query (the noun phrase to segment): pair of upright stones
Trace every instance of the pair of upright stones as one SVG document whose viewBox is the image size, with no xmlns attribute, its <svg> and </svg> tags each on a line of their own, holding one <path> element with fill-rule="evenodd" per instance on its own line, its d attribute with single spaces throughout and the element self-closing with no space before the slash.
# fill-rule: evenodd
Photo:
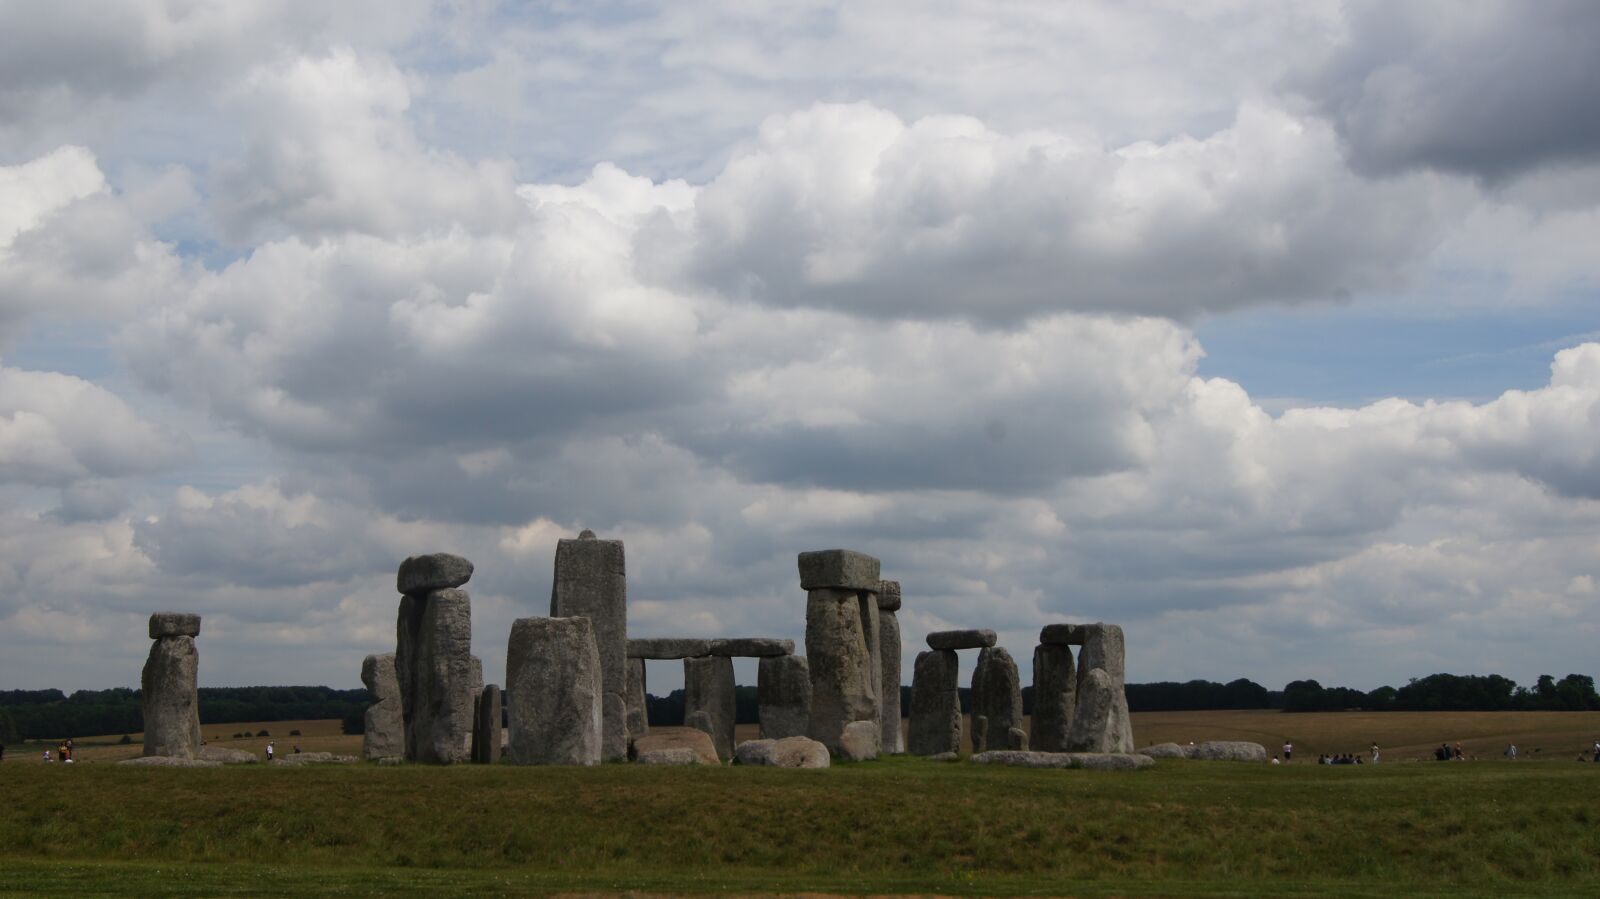
<svg viewBox="0 0 1600 899">
<path fill-rule="evenodd" d="M 398 610 L 396 652 L 391 656 L 368 656 L 363 665 L 363 679 L 373 703 L 368 712 L 364 755 L 370 758 L 402 756 L 409 761 L 440 764 L 456 763 L 498 752 L 499 721 L 493 722 L 493 735 L 487 732 L 488 721 L 480 721 L 479 707 L 491 692 L 497 701 L 500 688 L 484 685 L 481 660 L 471 654 L 471 601 L 464 587 L 474 572 L 472 563 L 459 555 L 438 553 L 407 558 L 399 567 L 396 587 L 402 595 Z"/>
<path fill-rule="evenodd" d="M 154 642 L 141 675 L 141 695 L 145 731 L 143 756 L 195 758 L 201 744 L 197 688 L 198 654 L 194 639 L 200 632 L 201 616 L 189 613 L 161 612 L 150 615 L 148 634 Z"/>
<path fill-rule="evenodd" d="M 880 579 L 881 567 L 878 559 L 855 551 L 838 549 L 799 553 L 798 564 L 802 589 L 807 591 L 806 631 L 805 642 L 811 689 L 807 736 L 824 744 L 833 756 L 849 760 L 860 760 L 903 751 L 900 724 L 900 634 L 896 614 L 902 601 L 899 583 Z"/>
<path fill-rule="evenodd" d="M 810 701 L 810 685 L 806 658 L 794 655 L 793 640 L 752 637 L 748 638 L 648 638 L 627 640 L 627 721 L 629 741 L 648 734 L 645 665 L 647 660 L 682 660 L 684 668 L 684 725 L 706 732 L 721 761 L 732 760 L 735 751 L 736 689 L 733 658 L 753 657 L 758 659 L 758 711 L 762 738 L 771 739 L 805 735 Z"/>
</svg>

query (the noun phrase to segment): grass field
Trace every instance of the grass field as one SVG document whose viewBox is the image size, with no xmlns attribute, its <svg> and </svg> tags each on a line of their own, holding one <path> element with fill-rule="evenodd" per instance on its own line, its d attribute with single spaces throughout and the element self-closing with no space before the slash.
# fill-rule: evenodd
<svg viewBox="0 0 1600 899">
<path fill-rule="evenodd" d="M 313 768 L 131 769 L 107 765 L 5 764 L 0 772 L 0 892 L 105 895 L 392 895 L 432 893 L 643 892 L 1162 895 L 1600 895 L 1600 765 L 1576 763 L 1568 761 L 1387 764 L 1343 767 L 1166 761 L 1144 772 L 1034 771 L 898 758 L 811 771 L 728 768 L 666 769 L 618 764 L 589 769 L 354 765 Z M 1600 725 L 1600 716 L 1378 716 L 1376 723 L 1341 715 L 1204 714 L 1139 716 L 1140 740 L 1291 736 L 1303 752 L 1362 750 L 1381 724 L 1389 754 L 1450 739 L 1492 747 L 1508 735 L 1527 747 L 1558 747 Z M 352 738 L 298 726 L 306 744 Z"/>
</svg>

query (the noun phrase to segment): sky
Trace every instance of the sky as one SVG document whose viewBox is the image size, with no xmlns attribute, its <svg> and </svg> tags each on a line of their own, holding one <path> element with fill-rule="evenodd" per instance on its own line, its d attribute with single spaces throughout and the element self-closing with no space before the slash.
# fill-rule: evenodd
<svg viewBox="0 0 1600 899">
<path fill-rule="evenodd" d="M 1597 674 L 1600 597 L 1600 6 L 1583 0 L 1512 2 L 636 3 L 206 0 L 55 4 L 0 0 L 0 689 L 136 686 L 153 610 L 200 612 L 201 685 L 357 684 L 362 657 L 394 648 L 395 566 L 409 554 L 451 550 L 473 559 L 474 651 L 499 681 L 512 620 L 547 613 L 555 541 L 588 528 L 626 543 L 631 636 L 804 636 L 796 553 L 839 546 L 874 554 L 903 586 L 904 672 L 930 630 L 992 627 L 1025 669 L 1044 623 L 1105 620 L 1125 627 L 1130 681 L 1250 678 L 1275 689 L 1299 677 L 1367 689 L 1433 673 Z M 671 664 L 656 664 L 653 692 L 682 682 Z"/>
</svg>

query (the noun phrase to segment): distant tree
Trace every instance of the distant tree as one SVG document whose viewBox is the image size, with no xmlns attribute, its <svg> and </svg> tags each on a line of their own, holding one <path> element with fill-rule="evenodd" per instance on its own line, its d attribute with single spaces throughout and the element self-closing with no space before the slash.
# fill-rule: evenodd
<svg viewBox="0 0 1600 899">
<path fill-rule="evenodd" d="M 365 711 L 353 711 L 341 718 L 341 732 L 347 735 L 357 735 L 364 734 Z"/>
<path fill-rule="evenodd" d="M 4 709 L 0 707 L 0 743 L 10 744 L 20 742 L 22 738 L 14 718 Z"/>
</svg>

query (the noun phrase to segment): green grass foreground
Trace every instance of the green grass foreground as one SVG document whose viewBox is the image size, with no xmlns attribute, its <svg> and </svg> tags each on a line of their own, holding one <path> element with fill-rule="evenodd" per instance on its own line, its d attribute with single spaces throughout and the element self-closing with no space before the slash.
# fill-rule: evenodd
<svg viewBox="0 0 1600 899">
<path fill-rule="evenodd" d="M 1169 761 L 1143 772 L 1037 771 L 896 758 L 817 771 L 608 765 L 593 769 L 492 767 L 348 766 L 174 770 L 31 764 L 0 767 L 0 891 L 92 895 L 420 894 L 454 890 L 501 894 L 566 891 L 1166 895 L 1572 895 L 1600 893 L 1600 765 L 1550 762 L 1413 763 L 1333 767 Z"/>
</svg>

